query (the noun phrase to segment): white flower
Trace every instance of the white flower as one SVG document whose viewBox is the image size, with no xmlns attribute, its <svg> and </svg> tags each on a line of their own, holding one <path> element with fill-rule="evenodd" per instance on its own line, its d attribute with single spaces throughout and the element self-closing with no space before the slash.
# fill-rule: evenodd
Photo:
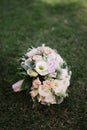
<svg viewBox="0 0 87 130">
<path fill-rule="evenodd" d="M 68 87 L 70 84 L 70 79 L 68 78 L 67 78 L 63 79 L 63 81 L 64 85 Z"/>
<path fill-rule="evenodd" d="M 68 80 L 64 79 L 66 80 L 54 80 L 53 83 L 52 89 L 54 90 L 55 94 L 60 94 L 58 93 L 64 94 L 66 92 L 67 88 L 69 85 L 69 80 L 67 79 Z"/>
<path fill-rule="evenodd" d="M 35 69 L 39 74 L 43 76 L 48 74 L 48 68 L 46 62 L 42 61 L 38 62 L 37 61 Z"/>
<path fill-rule="evenodd" d="M 61 69 L 60 72 L 60 76 L 59 77 L 60 79 L 64 79 L 68 77 L 68 70 L 66 69 Z"/>
</svg>

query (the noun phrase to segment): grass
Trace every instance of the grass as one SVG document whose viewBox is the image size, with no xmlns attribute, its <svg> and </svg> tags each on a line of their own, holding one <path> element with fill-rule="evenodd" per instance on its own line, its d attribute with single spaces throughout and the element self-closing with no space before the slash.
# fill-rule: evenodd
<svg viewBox="0 0 87 130">
<path fill-rule="evenodd" d="M 21 1 L 15 0 L 1 0 L 0 3 L 0 62 L 0 130 L 87 130 L 86 122 L 87 124 L 87 116 L 86 111 L 87 105 L 86 95 L 87 87 L 86 89 L 87 81 L 87 23 L 87 0 L 24 0 L 19 0 Z M 33 105 L 32 101 L 29 95 L 24 92 L 18 93 L 13 93 L 9 94 L 9 89 L 11 89 L 11 85 L 15 82 L 21 78 L 17 75 L 17 67 L 20 66 L 17 59 L 25 53 L 27 49 L 31 46 L 38 46 L 42 44 L 43 43 L 53 48 L 56 48 L 63 58 L 65 58 L 68 63 L 71 67 L 73 73 L 71 81 L 71 85 L 69 88 L 69 97 L 60 105 L 53 105 L 49 107 L 47 106 L 41 106 L 40 104 L 34 108 L 32 107 Z"/>
</svg>

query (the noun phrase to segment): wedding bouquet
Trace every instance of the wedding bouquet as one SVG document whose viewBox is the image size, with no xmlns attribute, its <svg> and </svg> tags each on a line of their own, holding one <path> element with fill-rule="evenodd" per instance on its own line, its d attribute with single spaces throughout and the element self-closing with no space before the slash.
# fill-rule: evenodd
<svg viewBox="0 0 87 130">
<path fill-rule="evenodd" d="M 47 46 L 43 45 L 42 46 L 35 48 L 29 48 L 28 52 L 22 57 L 20 63 L 21 61 L 21 75 L 23 75 L 23 79 L 19 81 L 12 85 L 14 92 L 18 92 L 22 90 L 26 90 L 27 89 L 32 98 L 34 102 L 36 101 L 41 103 L 42 104 L 49 104 L 47 105 L 54 104 L 60 104 L 63 100 L 68 94 L 67 93 L 67 89 L 70 84 L 71 72 L 68 67 L 66 62 L 63 59 L 57 52 L 58 51 L 54 50 Z"/>
</svg>

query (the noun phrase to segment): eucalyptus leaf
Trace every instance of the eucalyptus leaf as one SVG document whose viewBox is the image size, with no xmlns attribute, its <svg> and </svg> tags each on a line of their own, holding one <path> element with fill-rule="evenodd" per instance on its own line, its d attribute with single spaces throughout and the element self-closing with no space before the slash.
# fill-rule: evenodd
<svg viewBox="0 0 87 130">
<path fill-rule="evenodd" d="M 62 97 L 58 100 L 57 104 L 61 104 L 63 102 L 64 98 Z"/>
</svg>

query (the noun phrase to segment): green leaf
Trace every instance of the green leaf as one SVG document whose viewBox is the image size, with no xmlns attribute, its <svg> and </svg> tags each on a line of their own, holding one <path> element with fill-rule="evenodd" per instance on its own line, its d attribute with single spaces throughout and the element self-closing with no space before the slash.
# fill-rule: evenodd
<svg viewBox="0 0 87 130">
<path fill-rule="evenodd" d="M 23 72 L 17 72 L 17 74 L 21 76 L 21 75 L 26 76 L 27 76 L 27 74 L 24 70 Z"/>
<path fill-rule="evenodd" d="M 30 89 L 32 85 L 32 79 L 30 77 L 26 77 L 23 82 L 21 87 L 21 91 L 22 90 Z"/>
</svg>

